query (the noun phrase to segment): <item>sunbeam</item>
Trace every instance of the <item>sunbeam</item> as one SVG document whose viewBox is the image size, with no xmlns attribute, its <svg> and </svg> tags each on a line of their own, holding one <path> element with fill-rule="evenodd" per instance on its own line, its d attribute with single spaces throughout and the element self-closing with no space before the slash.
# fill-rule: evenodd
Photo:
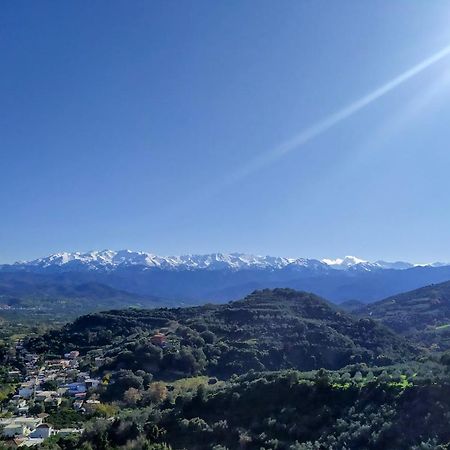
<svg viewBox="0 0 450 450">
<path fill-rule="evenodd" d="M 165 213 L 167 217 L 178 216 L 191 208 L 193 204 L 206 201 L 218 194 L 228 187 L 275 162 L 287 154 L 300 148 L 315 138 L 362 110 L 438 62 L 450 55 L 450 45 L 445 47 L 371 92 L 339 110 L 313 125 L 305 129 L 289 140 L 282 143 L 276 147 L 257 156 L 226 175 L 219 181 L 207 186 L 203 186 L 191 194 L 190 198 L 184 200 L 183 204 L 171 205 L 166 208 Z"/>
<path fill-rule="evenodd" d="M 354 115 L 371 104 L 389 93 L 398 87 L 438 62 L 450 54 L 450 45 L 449 45 L 424 60 L 386 83 L 373 91 L 302 131 L 293 138 L 266 152 L 250 161 L 229 175 L 223 184 L 228 185 L 239 180 L 277 160 L 289 153 L 297 149 L 346 119 Z"/>
</svg>

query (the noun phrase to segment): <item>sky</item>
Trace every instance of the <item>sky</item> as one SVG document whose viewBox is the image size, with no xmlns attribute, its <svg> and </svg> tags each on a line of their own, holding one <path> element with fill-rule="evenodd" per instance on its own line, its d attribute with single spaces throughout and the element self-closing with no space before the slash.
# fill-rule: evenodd
<svg viewBox="0 0 450 450">
<path fill-rule="evenodd" d="M 350 254 L 371 260 L 450 261 L 450 125 L 450 1 L 401 0 L 347 1 L 308 0 L 150 1 L 97 0 L 93 2 L 6 0 L 0 3 L 0 263 L 31 259 L 62 251 L 129 248 L 164 255 L 218 252 L 242 252 L 293 257 L 333 258 Z"/>
</svg>

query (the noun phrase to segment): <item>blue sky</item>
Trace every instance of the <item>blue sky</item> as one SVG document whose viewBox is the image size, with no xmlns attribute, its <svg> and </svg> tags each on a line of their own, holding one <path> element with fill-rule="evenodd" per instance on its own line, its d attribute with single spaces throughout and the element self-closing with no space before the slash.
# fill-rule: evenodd
<svg viewBox="0 0 450 450">
<path fill-rule="evenodd" d="M 252 253 L 323 258 L 354 254 L 369 259 L 405 259 L 417 262 L 450 259 L 450 181 L 450 56 L 442 58 L 362 109 L 281 156 L 275 149 L 450 45 L 450 3 L 446 1 L 263 1 L 171 1 L 19 2 L 11 0 L 0 3 L 1 100 L 0 129 L 1 174 L 0 181 L 0 263 L 32 258 L 58 251 L 129 248 L 167 254 L 243 251 Z"/>
</svg>

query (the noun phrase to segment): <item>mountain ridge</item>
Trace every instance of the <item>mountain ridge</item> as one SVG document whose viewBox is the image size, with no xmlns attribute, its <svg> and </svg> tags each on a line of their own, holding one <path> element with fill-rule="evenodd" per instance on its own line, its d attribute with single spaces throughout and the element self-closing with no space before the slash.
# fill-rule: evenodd
<svg viewBox="0 0 450 450">
<path fill-rule="evenodd" d="M 408 263 L 373 263 L 354 257 L 322 261 L 315 259 L 253 256 L 239 253 L 228 254 L 192 255 L 165 258 L 142 252 L 104 250 L 85 253 L 60 253 L 28 262 L 0 266 L 0 274 L 10 274 L 19 280 L 27 274 L 42 274 L 56 282 L 78 283 L 95 282 L 145 297 L 152 296 L 195 304 L 202 302 L 222 302 L 241 298 L 256 289 L 273 288 L 291 288 L 315 293 L 337 303 L 350 300 L 357 300 L 368 303 L 433 283 L 438 283 L 450 280 L 450 267 L 439 263 L 428 265 L 412 265 Z"/>
<path fill-rule="evenodd" d="M 347 256 L 335 259 L 293 258 L 274 256 L 266 256 L 238 253 L 189 254 L 177 256 L 159 256 L 148 252 L 125 250 L 96 250 L 88 252 L 63 252 L 52 254 L 48 256 L 28 261 L 20 261 L 13 264 L 0 266 L 1 267 L 41 268 L 60 267 L 95 270 L 102 269 L 113 269 L 119 267 L 131 267 L 156 268 L 164 270 L 195 270 L 199 269 L 214 270 L 229 269 L 233 270 L 254 269 L 280 269 L 288 267 L 303 267 L 326 270 L 330 269 L 341 270 L 360 270 L 367 271 L 383 269 L 403 270 L 418 266 L 427 266 L 434 267 L 448 264 L 443 263 L 415 264 L 403 261 L 388 262 L 380 260 L 372 262 L 353 256 Z"/>
</svg>

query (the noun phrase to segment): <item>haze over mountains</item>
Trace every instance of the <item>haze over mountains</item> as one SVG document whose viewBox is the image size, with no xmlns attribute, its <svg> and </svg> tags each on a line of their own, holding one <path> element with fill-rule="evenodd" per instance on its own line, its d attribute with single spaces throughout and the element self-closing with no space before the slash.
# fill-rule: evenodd
<svg viewBox="0 0 450 450">
<path fill-rule="evenodd" d="M 57 293 L 67 284 L 71 287 L 88 283 L 97 283 L 111 288 L 145 297 L 156 297 L 186 304 L 196 304 L 208 301 L 221 302 L 241 298 L 256 289 L 285 287 L 312 292 L 337 303 L 352 300 L 368 303 L 430 284 L 450 280 L 450 266 L 442 263 L 419 265 L 406 262 L 367 261 L 351 256 L 336 260 L 258 256 L 237 253 L 227 254 L 217 253 L 205 255 L 191 255 L 163 257 L 144 252 L 103 250 L 84 253 L 59 253 L 35 260 L 0 266 L 0 281 L 7 279 L 10 295 L 14 286 L 21 286 L 34 280 L 41 285 L 58 286 Z"/>
<path fill-rule="evenodd" d="M 304 267 L 313 269 L 362 270 L 369 271 L 379 269 L 396 269 L 401 270 L 419 266 L 430 266 L 434 267 L 447 265 L 443 263 L 415 264 L 403 261 L 390 262 L 380 261 L 371 262 L 352 256 L 347 256 L 343 258 L 318 260 L 316 259 L 263 256 L 240 253 L 225 254 L 221 253 L 185 255 L 164 257 L 146 252 L 125 250 L 116 251 L 110 250 L 83 252 L 64 252 L 53 254 L 49 256 L 29 261 L 15 263 L 14 266 L 19 267 L 51 268 L 62 267 L 66 269 L 78 268 L 95 269 L 112 269 L 120 267 L 140 266 L 148 268 L 157 268 L 167 270 L 187 270 L 206 269 L 211 270 L 232 269 L 236 270 L 249 269 L 279 269 L 287 267 Z"/>
</svg>

